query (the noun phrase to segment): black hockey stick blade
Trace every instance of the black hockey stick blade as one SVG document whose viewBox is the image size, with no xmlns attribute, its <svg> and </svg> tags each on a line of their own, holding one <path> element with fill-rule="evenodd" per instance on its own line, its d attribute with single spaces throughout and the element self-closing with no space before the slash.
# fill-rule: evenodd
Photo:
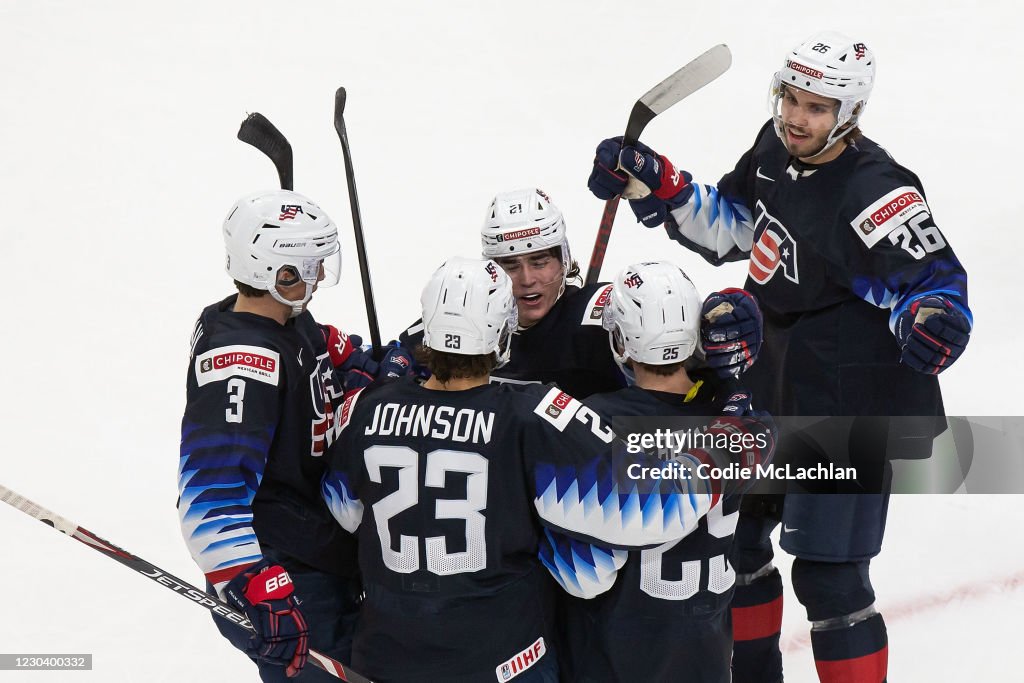
<svg viewBox="0 0 1024 683">
<path fill-rule="evenodd" d="M 706 51 L 655 86 L 636 101 L 629 116 L 623 141 L 625 146 L 635 144 L 648 123 L 661 113 L 722 75 L 731 65 L 731 52 L 725 44 L 719 44 Z M 619 198 L 615 197 L 606 202 L 591 257 L 585 281 L 587 285 L 596 283 L 599 279 L 617 209 Z"/>
<path fill-rule="evenodd" d="M 369 329 L 374 358 L 379 360 L 382 353 L 382 345 L 367 256 L 360 209 L 356 188 L 352 158 L 344 117 L 344 112 L 348 94 L 343 86 L 336 90 L 334 116 L 334 125 L 342 147 L 355 241 Z"/>
<path fill-rule="evenodd" d="M 293 155 L 291 146 L 287 139 L 266 117 L 257 112 L 253 112 L 241 123 L 237 136 L 242 141 L 253 146 L 265 154 L 273 163 L 278 174 L 281 188 L 287 190 L 294 190 L 293 175 Z"/>
<path fill-rule="evenodd" d="M 12 490 L 0 484 L 0 500 L 45 524 L 118 562 L 207 609 L 215 615 L 241 628 L 255 633 L 254 628 L 243 613 L 199 588 L 192 585 L 99 537 L 88 530 L 21 496 Z M 369 679 L 353 671 L 344 665 L 324 654 L 310 649 L 308 662 L 342 680 L 352 683 L 373 683 Z"/>
</svg>

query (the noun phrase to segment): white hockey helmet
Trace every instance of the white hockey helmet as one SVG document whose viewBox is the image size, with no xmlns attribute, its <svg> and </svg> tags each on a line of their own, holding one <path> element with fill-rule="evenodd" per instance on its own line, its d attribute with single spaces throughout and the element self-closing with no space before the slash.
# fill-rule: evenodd
<svg viewBox="0 0 1024 683">
<path fill-rule="evenodd" d="M 508 361 L 510 354 L 511 335 L 517 329 L 518 320 L 511 280 L 494 261 L 456 257 L 447 261 L 432 275 L 421 296 L 424 331 L 423 344 L 434 350 L 456 354 L 477 355 L 496 352 L 499 367 Z"/>
<path fill-rule="evenodd" d="M 311 297 L 314 286 L 331 286 L 337 283 L 340 276 L 341 257 L 336 226 L 325 212 L 307 197 L 288 190 L 272 190 L 247 195 L 237 201 L 224 221 L 223 229 L 226 251 L 226 270 L 233 279 L 256 289 L 268 291 L 275 300 L 292 307 L 292 317 L 298 315 Z M 301 301 L 292 301 L 281 296 L 277 289 L 278 272 L 288 268 L 296 285 L 300 280 L 306 284 L 306 293 Z M 322 266 L 324 279 L 319 280 Z"/>
<path fill-rule="evenodd" d="M 495 259 L 546 250 L 555 247 L 559 247 L 563 266 L 563 289 L 565 276 L 570 270 L 572 260 L 566 236 L 566 227 L 562 213 L 542 190 L 532 187 L 498 194 L 492 199 L 481 232 L 483 258 Z"/>
<path fill-rule="evenodd" d="M 614 356 L 621 365 L 628 360 L 654 365 L 663 365 L 684 361 L 698 350 L 700 319 L 702 300 L 690 278 L 679 267 L 667 262 L 646 262 L 629 265 L 614 278 L 610 299 L 604 310 L 602 324 L 609 333 L 609 341 Z"/>
<path fill-rule="evenodd" d="M 783 139 L 780 105 L 784 86 L 792 86 L 839 102 L 836 124 L 830 132 L 822 152 L 828 149 L 849 129 L 856 125 L 865 108 L 875 80 L 876 60 L 873 51 L 863 43 L 836 32 L 823 31 L 813 35 L 798 45 L 786 55 L 784 66 L 773 76 L 769 100 L 777 134 Z"/>
</svg>

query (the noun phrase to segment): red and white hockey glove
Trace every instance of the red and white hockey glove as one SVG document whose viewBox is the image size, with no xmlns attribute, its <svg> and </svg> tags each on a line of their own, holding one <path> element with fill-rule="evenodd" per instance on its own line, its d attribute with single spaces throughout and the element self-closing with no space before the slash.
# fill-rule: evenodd
<svg viewBox="0 0 1024 683">
<path fill-rule="evenodd" d="M 245 613 L 256 632 L 250 639 L 245 653 L 269 663 L 286 667 L 286 676 L 291 677 L 297 676 L 305 664 L 308 656 L 308 627 L 292 596 L 293 588 L 289 574 L 281 567 L 264 560 L 245 569 L 227 584 L 224 590 L 225 600 Z"/>
<path fill-rule="evenodd" d="M 342 366 L 351 354 L 351 353 L 357 349 L 348 335 L 331 325 L 325 325 L 321 324 L 320 327 L 327 345 L 332 364 L 336 368 Z"/>
<path fill-rule="evenodd" d="M 321 325 L 328 344 L 328 349 L 333 366 L 344 374 L 343 383 L 345 393 L 367 386 L 380 379 L 401 377 L 415 372 L 416 367 L 410 351 L 398 341 L 393 340 L 382 349 L 383 355 L 381 361 L 376 361 L 368 350 L 362 348 L 363 341 L 359 335 L 346 335 L 332 326 Z"/>
</svg>

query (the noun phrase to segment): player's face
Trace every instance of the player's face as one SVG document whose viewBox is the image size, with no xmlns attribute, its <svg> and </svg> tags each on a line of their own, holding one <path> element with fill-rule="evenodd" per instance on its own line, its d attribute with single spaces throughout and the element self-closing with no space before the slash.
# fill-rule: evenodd
<svg viewBox="0 0 1024 683">
<path fill-rule="evenodd" d="M 299 275 L 295 268 L 286 265 L 279 270 L 276 284 L 277 290 L 282 297 L 290 301 L 298 301 L 304 298 L 306 294 L 306 285 Z M 325 271 L 323 262 L 320 262 L 317 276 L 317 283 L 313 285 L 311 294 L 317 290 L 318 285 L 325 277 Z"/>
<path fill-rule="evenodd" d="M 829 134 L 836 122 L 836 112 L 838 104 L 836 100 L 791 87 L 785 87 L 781 103 L 781 115 L 784 131 L 784 143 L 790 154 L 807 162 L 822 150 Z M 843 150 L 839 144 L 830 149 Z M 821 158 L 812 161 L 823 161 Z"/>
<path fill-rule="evenodd" d="M 551 309 L 557 300 L 563 279 L 563 268 L 561 260 L 549 251 L 541 252 L 497 259 L 498 263 L 509 276 L 513 284 L 513 293 L 516 299 L 520 327 L 529 327 L 543 318 Z"/>
</svg>

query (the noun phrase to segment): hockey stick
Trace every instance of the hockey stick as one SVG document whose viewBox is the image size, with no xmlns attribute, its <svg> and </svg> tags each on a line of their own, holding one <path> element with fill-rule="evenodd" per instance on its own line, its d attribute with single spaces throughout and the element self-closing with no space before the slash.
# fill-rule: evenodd
<svg viewBox="0 0 1024 683">
<path fill-rule="evenodd" d="M 334 116 L 334 126 L 342 146 L 355 240 L 369 328 L 374 357 L 379 360 L 382 346 L 367 257 L 360 210 L 354 176 L 353 164 L 344 116 L 347 94 L 344 87 L 340 87 L 336 90 Z"/>
<path fill-rule="evenodd" d="M 291 145 L 285 137 L 268 119 L 258 112 L 250 113 L 241 124 L 237 134 L 238 139 L 255 147 L 269 157 L 278 172 L 281 188 L 287 190 L 293 190 L 293 158 Z"/>
<path fill-rule="evenodd" d="M 643 95 L 633 106 L 623 139 L 623 146 L 634 145 L 647 124 L 656 116 L 717 78 L 731 66 L 731 52 L 726 45 L 720 43 L 681 68 Z M 618 206 L 619 196 L 606 201 L 586 277 L 586 285 L 598 282 Z"/>
<path fill-rule="evenodd" d="M 255 630 L 243 613 L 196 587 L 97 536 L 88 530 L 23 497 L 0 484 L 0 500 L 70 537 L 100 552 L 167 588 L 186 597 L 216 615 L 254 634 Z M 347 667 L 326 655 L 311 649 L 309 653 L 309 662 L 342 680 L 352 683 L 372 683 L 369 679 L 354 672 Z"/>
</svg>

